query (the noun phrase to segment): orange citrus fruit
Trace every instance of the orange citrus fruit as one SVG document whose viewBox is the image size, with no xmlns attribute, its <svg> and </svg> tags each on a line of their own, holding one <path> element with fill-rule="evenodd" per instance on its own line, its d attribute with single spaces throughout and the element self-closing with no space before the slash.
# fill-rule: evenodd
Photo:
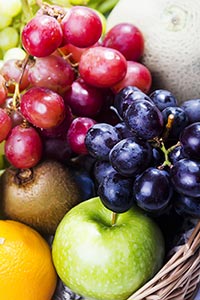
<svg viewBox="0 0 200 300">
<path fill-rule="evenodd" d="M 16 221 L 10 220 L 0 220 L 0 299 L 9 300 L 51 300 L 56 287 L 57 275 L 52 262 L 51 250 L 50 247 L 44 238 L 36 231 L 28 226 Z"/>
</svg>

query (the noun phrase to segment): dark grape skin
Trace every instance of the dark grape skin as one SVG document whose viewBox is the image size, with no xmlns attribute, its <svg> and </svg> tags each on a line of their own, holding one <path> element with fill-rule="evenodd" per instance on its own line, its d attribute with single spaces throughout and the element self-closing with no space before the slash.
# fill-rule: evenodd
<svg viewBox="0 0 200 300">
<path fill-rule="evenodd" d="M 173 151 L 170 151 L 168 157 L 169 155 L 169 159 L 172 164 L 174 164 L 178 161 L 184 158 L 186 158 L 185 152 L 184 154 L 183 152 L 183 148 L 180 144 L 180 146 L 178 146 L 171 150 Z"/>
<path fill-rule="evenodd" d="M 119 91 L 115 96 L 114 101 L 114 106 L 117 110 L 120 116 L 123 118 L 124 114 L 129 106 L 131 104 L 136 100 L 140 99 L 144 99 L 150 101 L 152 100 L 144 93 L 138 88 L 134 86 L 127 86 Z"/>
<path fill-rule="evenodd" d="M 131 208 L 133 204 L 133 197 L 132 188 L 133 180 L 130 178 L 126 178 L 115 172 L 113 172 L 106 176 L 99 186 L 97 193 L 105 207 L 116 213 L 121 213 L 125 212 Z"/>
<path fill-rule="evenodd" d="M 160 136 L 160 135 L 163 130 L 163 118 L 162 114 L 158 108 L 152 103 L 146 100 L 142 99 L 138 100 L 135 100 L 127 109 L 124 118 L 124 120 L 127 126 L 128 127 L 132 130 L 136 132 L 138 136 L 146 140 L 156 138 L 154 137 Z"/>
<path fill-rule="evenodd" d="M 183 102 L 180 107 L 184 110 L 188 118 L 188 122 L 189 124 L 197 122 L 200 122 L 200 99 L 191 99 Z"/>
<path fill-rule="evenodd" d="M 125 138 L 120 141 L 112 148 L 110 152 L 109 157 L 110 162 L 114 169 L 122 175 L 125 176 L 135 176 L 140 173 L 148 166 L 151 161 L 152 157 L 152 149 L 149 143 L 140 139 L 136 137 L 131 137 L 129 138 Z"/>
<path fill-rule="evenodd" d="M 196 197 L 190 197 L 185 195 L 179 194 L 177 194 L 174 203 L 175 211 L 180 215 L 186 217 L 190 216 L 188 217 L 200 218 L 200 197 L 194 198 Z"/>
<path fill-rule="evenodd" d="M 98 123 L 94 125 L 88 130 L 88 131 L 85 137 L 85 144 L 89 154 L 94 157 L 98 159 L 105 160 L 109 160 L 109 153 L 112 148 L 120 139 L 121 138 L 119 133 L 117 129 L 113 126 L 109 124 L 103 123 Z"/>
<path fill-rule="evenodd" d="M 79 188 L 81 197 L 81 200 L 84 201 L 88 199 L 92 198 L 96 196 L 95 186 L 94 182 L 89 173 L 85 170 L 81 169 L 77 169 L 73 168 L 72 171 L 73 177 Z"/>
<path fill-rule="evenodd" d="M 168 206 L 170 202 L 173 192 L 172 186 L 171 186 L 169 178 L 169 173 L 164 170 L 159 170 L 158 168 L 150 167 L 137 177 L 134 183 L 133 187 L 133 191 L 136 203 L 141 208 L 146 211 L 151 213 L 158 214 L 163 213 Z"/>
<path fill-rule="evenodd" d="M 185 128 L 184 129 L 181 134 L 180 136 L 180 140 L 183 150 L 183 151 L 189 158 L 197 160 L 200 160 L 200 122 L 196 122 L 196 123 L 191 124 Z"/>
<path fill-rule="evenodd" d="M 179 107 L 174 107 L 170 106 L 162 110 L 163 119 L 165 124 L 167 124 L 169 115 L 172 114 L 173 114 L 174 118 L 174 120 L 171 128 L 169 133 L 169 137 L 178 138 L 183 129 L 188 125 L 188 118 L 186 114 L 183 109 Z"/>
<path fill-rule="evenodd" d="M 164 153 L 158 148 L 152 148 L 152 159 L 150 165 L 153 166 L 157 167 L 161 165 L 164 161 L 165 160 L 164 157 Z"/>
<path fill-rule="evenodd" d="M 154 103 L 158 108 L 161 111 L 167 107 L 174 107 L 178 105 L 177 103 L 177 99 L 175 97 L 170 91 L 162 89 L 157 89 L 159 90 L 153 90 L 155 91 L 151 92 L 149 96 Z"/>
<path fill-rule="evenodd" d="M 93 169 L 93 173 L 95 180 L 97 186 L 101 183 L 103 179 L 111 173 L 115 172 L 115 170 L 112 166 L 109 161 L 105 161 L 97 160 L 94 164 Z"/>
<path fill-rule="evenodd" d="M 122 139 L 129 137 L 133 137 L 135 134 L 126 126 L 125 122 L 120 122 L 116 124 L 115 127 L 119 132 L 121 136 Z"/>
<path fill-rule="evenodd" d="M 199 181 L 200 175 L 200 162 L 184 158 L 175 163 L 170 170 L 170 178 L 175 190 L 179 193 L 192 197 L 200 197 L 200 179 Z"/>
</svg>

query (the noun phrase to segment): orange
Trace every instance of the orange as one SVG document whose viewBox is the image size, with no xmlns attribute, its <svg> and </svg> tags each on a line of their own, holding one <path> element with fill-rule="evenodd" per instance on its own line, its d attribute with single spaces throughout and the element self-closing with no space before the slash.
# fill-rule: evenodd
<svg viewBox="0 0 200 300">
<path fill-rule="evenodd" d="M 0 300 L 51 300 L 52 297 L 55 290 L 57 279 L 57 275 L 52 262 L 51 250 L 45 239 L 36 231 L 28 226 L 16 221 L 8 220 L 0 220 Z"/>
</svg>

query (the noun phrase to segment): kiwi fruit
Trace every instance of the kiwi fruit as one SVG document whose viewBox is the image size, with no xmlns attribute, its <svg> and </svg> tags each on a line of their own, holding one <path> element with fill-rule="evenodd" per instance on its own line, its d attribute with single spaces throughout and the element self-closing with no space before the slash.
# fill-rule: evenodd
<svg viewBox="0 0 200 300">
<path fill-rule="evenodd" d="M 79 188 L 69 168 L 56 161 L 50 160 L 45 160 L 33 168 L 21 170 L 11 167 L 7 168 L 0 178 L 0 211 L 2 211 L 5 217 L 22 222 L 32 227 L 45 235 L 52 235 L 54 234 L 59 223 L 65 214 L 74 206 L 81 202 L 81 196 L 79 192 Z"/>
</svg>

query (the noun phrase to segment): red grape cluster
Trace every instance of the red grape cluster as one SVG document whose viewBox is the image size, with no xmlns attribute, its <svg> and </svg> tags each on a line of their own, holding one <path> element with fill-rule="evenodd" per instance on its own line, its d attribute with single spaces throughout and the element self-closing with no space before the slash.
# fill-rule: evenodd
<svg viewBox="0 0 200 300">
<path fill-rule="evenodd" d="M 6 61 L 1 68 L 0 81 L 0 142 L 5 141 L 5 155 L 9 163 L 15 167 L 21 169 L 34 167 L 43 158 L 52 158 L 65 161 L 74 156 L 89 154 L 85 144 L 85 137 L 90 127 L 99 122 L 105 122 L 109 124 L 115 124 L 119 122 L 119 117 L 111 108 L 116 93 L 127 85 L 136 86 L 145 93 L 149 91 L 152 79 L 150 71 L 139 62 L 144 50 L 144 40 L 141 32 L 137 27 L 128 23 L 122 23 L 114 27 L 103 36 L 102 31 L 102 23 L 99 16 L 93 9 L 82 6 L 75 6 L 68 9 L 46 4 L 41 6 L 37 13 L 24 27 L 21 36 L 22 45 L 27 54 L 24 60 L 11 59 Z"/>
</svg>

